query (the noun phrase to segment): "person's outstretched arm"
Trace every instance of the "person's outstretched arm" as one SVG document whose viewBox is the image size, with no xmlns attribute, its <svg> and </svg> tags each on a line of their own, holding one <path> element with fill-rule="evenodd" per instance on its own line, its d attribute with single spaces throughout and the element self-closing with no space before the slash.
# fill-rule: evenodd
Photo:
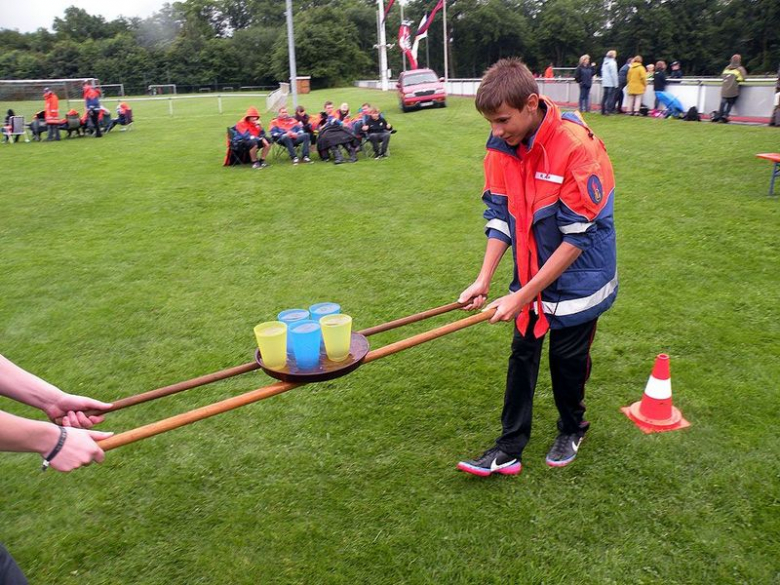
<svg viewBox="0 0 780 585">
<path fill-rule="evenodd" d="M 43 459 L 51 455 L 59 444 L 60 450 L 49 460 L 49 465 L 58 471 L 67 472 L 93 462 L 101 463 L 105 456 L 103 451 L 95 442 L 110 437 L 113 433 L 75 428 L 62 429 L 53 423 L 28 419 L 0 411 L 0 451 L 24 452 L 39 453 Z"/>
<path fill-rule="evenodd" d="M 104 417 L 100 415 L 94 415 L 88 416 L 83 413 L 87 410 L 105 410 L 112 405 L 86 397 L 68 394 L 51 384 L 17 366 L 6 358 L 0 355 L 0 395 L 8 397 L 23 403 L 41 409 L 52 421 L 61 419 L 61 425 L 68 427 L 78 427 L 89 428 L 103 421 Z"/>
</svg>

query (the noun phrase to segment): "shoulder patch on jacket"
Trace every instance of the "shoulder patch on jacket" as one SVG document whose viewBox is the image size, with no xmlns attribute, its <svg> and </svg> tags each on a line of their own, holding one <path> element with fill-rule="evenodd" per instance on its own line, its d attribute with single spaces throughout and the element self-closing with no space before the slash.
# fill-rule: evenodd
<svg viewBox="0 0 780 585">
<path fill-rule="evenodd" d="M 587 192 L 590 198 L 595 205 L 599 205 L 604 197 L 603 188 L 601 181 L 597 175 L 591 174 L 587 180 Z"/>
</svg>

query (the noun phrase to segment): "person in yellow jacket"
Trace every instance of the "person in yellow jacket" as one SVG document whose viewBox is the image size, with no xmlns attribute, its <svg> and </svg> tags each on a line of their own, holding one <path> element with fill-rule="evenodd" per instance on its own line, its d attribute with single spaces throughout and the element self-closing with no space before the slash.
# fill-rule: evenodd
<svg viewBox="0 0 780 585">
<path fill-rule="evenodd" d="M 627 92 L 629 97 L 628 104 L 629 115 L 639 115 L 639 110 L 642 103 L 642 98 L 645 92 L 647 85 L 647 71 L 642 64 L 642 56 L 636 55 L 627 73 Z"/>
<path fill-rule="evenodd" d="M 712 121 L 718 121 L 726 123 L 729 121 L 729 115 L 740 94 L 740 84 L 744 82 L 747 76 L 747 72 L 741 63 L 741 54 L 734 54 L 722 74 L 723 79 L 721 93 L 721 102 L 717 115 L 713 117 Z"/>
</svg>

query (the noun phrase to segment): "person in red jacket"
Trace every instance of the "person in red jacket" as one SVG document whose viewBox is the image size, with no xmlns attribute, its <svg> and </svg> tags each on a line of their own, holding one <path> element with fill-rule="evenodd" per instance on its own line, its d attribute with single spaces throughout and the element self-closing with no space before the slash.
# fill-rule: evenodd
<svg viewBox="0 0 780 585">
<path fill-rule="evenodd" d="M 504 253 L 511 247 L 514 261 L 514 278 L 508 293 L 492 302 L 485 310 L 494 310 L 490 322 L 513 321 L 514 333 L 508 367 L 500 433 L 493 446 L 476 458 L 459 462 L 458 469 L 479 476 L 519 474 L 522 468 L 521 456 L 530 437 L 533 401 L 544 339 L 549 330 L 549 361 L 553 396 L 558 412 L 558 434 L 545 459 L 548 466 L 561 467 L 573 462 L 589 424 L 584 418 L 585 385 L 591 372 L 590 352 L 599 316 L 611 307 L 617 295 L 616 242 L 613 215 L 615 181 L 612 166 L 604 146 L 576 112 L 561 112 L 551 100 L 539 95 L 537 83 L 526 66 L 519 59 L 502 59 L 485 72 L 474 103 L 491 127 L 484 164 L 487 244 L 481 270 L 476 280 L 458 297 L 466 309 L 480 308 L 486 301 L 491 281 Z"/>
<path fill-rule="evenodd" d="M 83 97 L 85 101 L 85 113 L 92 122 L 94 129 L 96 138 L 102 137 L 102 133 L 100 121 L 102 114 L 102 110 L 99 99 L 101 95 L 100 90 L 92 85 L 89 81 L 83 84 Z"/>
<path fill-rule="evenodd" d="M 248 149 L 253 168 L 264 168 L 268 166 L 265 160 L 270 149 L 270 142 L 266 137 L 265 132 L 260 123 L 260 115 L 258 111 L 255 107 L 250 107 L 247 111 L 245 116 L 235 125 L 235 129 L 238 135 L 238 143 Z M 262 147 L 262 154 L 258 160 L 257 156 L 258 147 Z"/>
<path fill-rule="evenodd" d="M 59 130 L 61 122 L 59 115 L 59 101 L 57 96 L 48 87 L 44 89 L 45 111 L 45 119 L 48 129 L 47 141 L 59 141 L 60 137 Z"/>
</svg>

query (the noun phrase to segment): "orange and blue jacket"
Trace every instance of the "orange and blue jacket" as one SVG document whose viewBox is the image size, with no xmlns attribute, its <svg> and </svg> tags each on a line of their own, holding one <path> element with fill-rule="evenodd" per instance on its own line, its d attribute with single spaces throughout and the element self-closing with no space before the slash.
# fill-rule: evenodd
<svg viewBox="0 0 780 585">
<path fill-rule="evenodd" d="M 581 324 L 596 318 L 612 305 L 617 295 L 616 242 L 613 217 L 614 181 L 612 166 L 602 141 L 594 135 L 576 112 L 563 113 L 547 98 L 541 97 L 540 108 L 546 110 L 541 125 L 527 143 L 514 147 L 491 135 L 488 141 L 484 167 L 486 182 L 482 198 L 485 203 L 486 236 L 500 240 L 512 247 L 515 268 L 510 290 L 514 292 L 530 281 L 560 245 L 564 241 L 583 251 L 563 274 L 543 291 L 531 305 L 540 316 L 533 331 L 538 338 L 550 328 L 557 329 Z M 532 307 L 528 304 L 517 318 L 517 328 L 526 333 Z"/>
<path fill-rule="evenodd" d="M 99 99 L 101 95 L 101 93 L 99 89 L 92 87 L 86 87 L 83 91 L 83 96 L 85 101 L 85 105 L 86 109 L 95 109 L 100 107 Z"/>
<path fill-rule="evenodd" d="M 286 118 L 275 118 L 271 121 L 270 128 L 270 133 L 274 140 L 278 140 L 282 136 L 289 132 L 302 133 L 303 131 L 303 127 L 299 121 L 293 117 L 289 116 Z"/>
<path fill-rule="evenodd" d="M 59 103 L 58 97 L 52 91 L 44 97 L 45 105 L 45 120 L 47 124 L 56 124 L 60 123 L 58 103 Z"/>
<path fill-rule="evenodd" d="M 265 132 L 261 126 L 259 120 L 256 124 L 249 121 L 247 116 L 239 121 L 235 126 L 236 131 L 243 137 L 249 138 L 250 137 L 261 138 L 265 136 Z"/>
</svg>

